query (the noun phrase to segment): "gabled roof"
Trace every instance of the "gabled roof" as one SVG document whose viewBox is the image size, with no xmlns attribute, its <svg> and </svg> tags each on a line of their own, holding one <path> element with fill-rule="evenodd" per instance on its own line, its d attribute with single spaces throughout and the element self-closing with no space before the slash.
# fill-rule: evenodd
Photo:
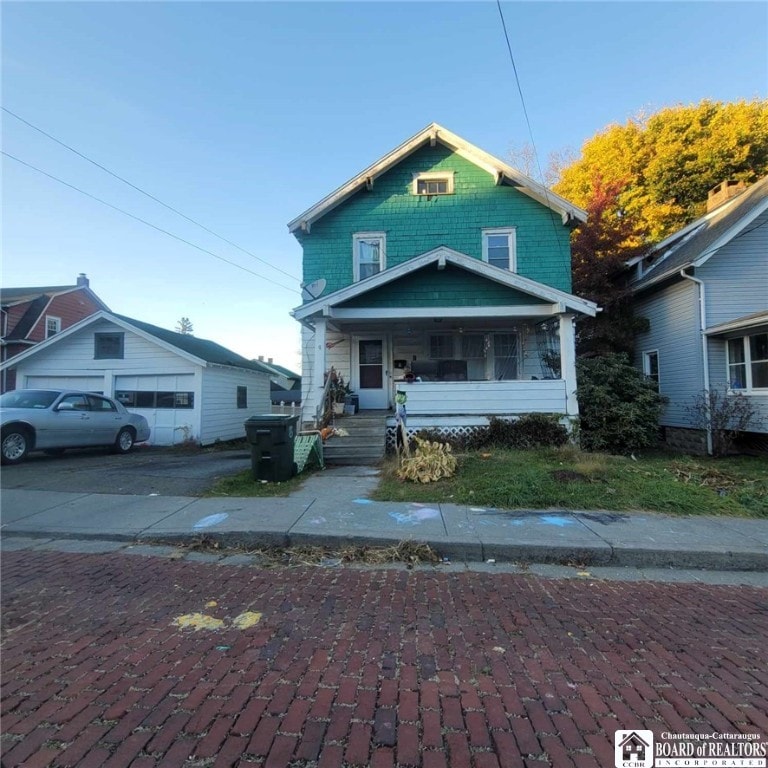
<svg viewBox="0 0 768 768">
<path fill-rule="evenodd" d="M 24 340 L 34 327 L 51 299 L 46 295 L 40 295 L 32 300 L 24 313 L 15 326 L 11 329 L 4 339 L 6 341 L 20 341 Z"/>
<path fill-rule="evenodd" d="M 107 306 L 90 288 L 86 283 L 79 285 L 31 287 L 7 288 L 0 288 L 0 305 L 4 310 L 22 304 L 29 303 L 28 307 L 14 327 L 10 328 L 3 341 L 23 342 L 38 322 L 52 300 L 56 297 L 82 290 L 88 293 L 94 303 L 106 311 L 110 311 Z"/>
<path fill-rule="evenodd" d="M 56 335 L 26 351 L 9 359 L 2 367 L 13 367 L 22 361 L 43 351 L 53 344 L 59 343 L 68 337 L 88 326 L 103 320 L 110 321 L 123 328 L 134 332 L 199 364 L 210 364 L 242 368 L 266 374 L 272 373 L 268 367 L 244 357 L 215 342 L 172 331 L 127 317 L 103 311 L 99 311 Z"/>
<path fill-rule="evenodd" d="M 494 176 L 497 184 L 507 183 L 561 215 L 564 223 L 570 220 L 586 221 L 588 215 L 584 211 L 499 159 L 489 154 L 434 122 L 364 170 L 288 223 L 289 231 L 294 232 L 300 229 L 308 230 L 312 223 L 316 221 L 414 152 L 427 144 L 440 143 Z"/>
<path fill-rule="evenodd" d="M 296 308 L 292 311 L 292 315 L 300 321 L 326 309 L 350 300 L 433 264 L 440 268 L 450 264 L 511 288 L 548 302 L 562 304 L 567 309 L 594 317 L 598 310 L 596 304 L 490 264 L 447 247 L 441 246 L 337 291 Z"/>
<path fill-rule="evenodd" d="M 10 288 L 0 288 L 0 305 L 7 307 L 33 300 L 44 295 L 50 298 L 79 290 L 86 290 L 94 299 L 98 303 L 106 309 L 106 306 L 93 291 L 88 285 L 68 285 L 63 286 L 24 287 Z"/>
<path fill-rule="evenodd" d="M 283 376 L 289 379 L 300 380 L 301 378 L 300 374 L 295 373 L 284 367 L 271 362 L 266 364 L 269 368 L 273 369 Z"/>
<path fill-rule="evenodd" d="M 633 291 L 639 291 L 671 276 L 688 267 L 697 267 L 702 265 L 718 250 L 739 234 L 760 215 L 768 209 L 768 175 L 738 195 L 673 234 L 652 248 L 645 257 L 656 255 L 656 261 L 639 280 L 632 284 Z"/>
</svg>

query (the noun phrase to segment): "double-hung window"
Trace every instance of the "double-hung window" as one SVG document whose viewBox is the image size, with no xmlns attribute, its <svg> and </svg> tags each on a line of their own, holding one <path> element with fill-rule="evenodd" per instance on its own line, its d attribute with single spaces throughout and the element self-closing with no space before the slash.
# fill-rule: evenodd
<svg viewBox="0 0 768 768">
<path fill-rule="evenodd" d="M 728 381 L 730 389 L 741 390 L 768 389 L 768 333 L 761 333 L 728 340 L 727 344 L 728 370 Z"/>
<path fill-rule="evenodd" d="M 495 333 L 493 339 L 493 374 L 495 380 L 514 380 L 518 378 L 518 356 L 519 352 L 518 337 L 516 333 Z"/>
<path fill-rule="evenodd" d="M 353 278 L 355 282 L 359 281 L 383 271 L 386 266 L 386 257 L 385 253 L 386 237 L 384 232 L 362 232 L 353 235 Z"/>
<path fill-rule="evenodd" d="M 48 315 L 46 317 L 46 339 L 51 337 L 55 335 L 61 331 L 61 318 Z"/>
<path fill-rule="evenodd" d="M 655 382 L 658 389 L 659 381 L 659 358 L 658 351 L 654 350 L 652 351 L 646 351 L 642 353 L 643 359 L 643 371 L 646 377 Z"/>
<path fill-rule="evenodd" d="M 514 272 L 516 268 L 516 237 L 515 228 L 510 228 L 486 229 L 482 230 L 482 259 L 491 265 Z"/>
</svg>

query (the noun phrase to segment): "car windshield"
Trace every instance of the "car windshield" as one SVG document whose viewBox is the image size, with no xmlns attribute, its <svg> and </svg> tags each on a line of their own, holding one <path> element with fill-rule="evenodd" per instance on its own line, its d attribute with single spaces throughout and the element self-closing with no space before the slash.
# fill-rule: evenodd
<svg viewBox="0 0 768 768">
<path fill-rule="evenodd" d="M 20 390 L 5 393 L 0 398 L 0 408 L 18 408 L 41 409 L 48 408 L 56 399 L 60 392 L 41 390 Z"/>
</svg>

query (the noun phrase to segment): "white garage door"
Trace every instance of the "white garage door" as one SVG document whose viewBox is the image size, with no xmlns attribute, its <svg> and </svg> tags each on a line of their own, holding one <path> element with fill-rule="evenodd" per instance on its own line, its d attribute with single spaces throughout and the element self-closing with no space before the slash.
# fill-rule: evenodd
<svg viewBox="0 0 768 768">
<path fill-rule="evenodd" d="M 172 445 L 199 438 L 199 406 L 195 398 L 195 385 L 194 374 L 167 374 L 161 375 L 116 376 L 114 382 L 114 395 L 128 410 L 143 415 L 149 423 L 151 430 L 150 443 L 156 445 Z"/>
<path fill-rule="evenodd" d="M 94 392 L 103 393 L 104 383 L 104 378 L 101 376 L 53 376 L 31 375 L 25 377 L 23 388 L 46 389 L 73 389 Z"/>
</svg>

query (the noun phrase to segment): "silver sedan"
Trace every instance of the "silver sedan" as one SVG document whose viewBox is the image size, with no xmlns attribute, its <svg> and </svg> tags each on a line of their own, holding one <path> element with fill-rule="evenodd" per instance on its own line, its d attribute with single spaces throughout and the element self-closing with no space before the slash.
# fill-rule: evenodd
<svg viewBox="0 0 768 768">
<path fill-rule="evenodd" d="M 59 453 L 68 448 L 96 446 L 111 446 L 116 453 L 128 453 L 135 443 L 148 440 L 150 435 L 149 423 L 143 416 L 129 412 L 121 403 L 102 395 L 72 390 L 49 390 L 23 389 L 6 393 L 0 397 L 1 441 L 0 457 L 4 465 L 21 462 L 31 450 L 43 450 L 50 453 Z"/>
</svg>

